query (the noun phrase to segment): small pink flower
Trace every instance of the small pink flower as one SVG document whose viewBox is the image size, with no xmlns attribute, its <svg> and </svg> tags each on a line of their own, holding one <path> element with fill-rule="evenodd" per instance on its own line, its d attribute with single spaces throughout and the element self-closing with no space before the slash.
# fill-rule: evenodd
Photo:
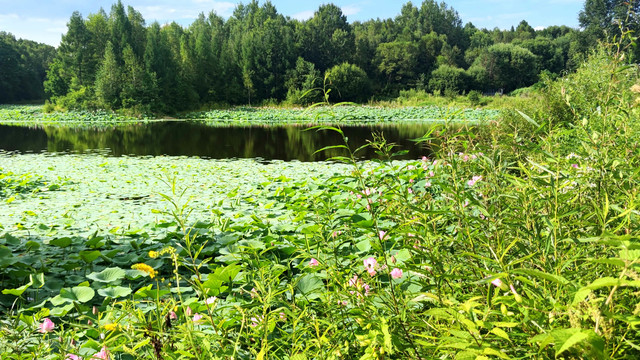
<svg viewBox="0 0 640 360">
<path fill-rule="evenodd" d="M 415 181 L 412 177 L 410 180 L 409 178 L 409 183 L 414 183 Z"/>
<path fill-rule="evenodd" d="M 409 165 L 408 168 L 408 170 L 414 170 L 417 168 L 415 166 L 411 165 Z"/>
<path fill-rule="evenodd" d="M 110 358 L 110 354 L 106 346 L 103 346 L 101 350 L 97 353 L 93 355 L 91 359 L 94 360 L 109 360 Z"/>
<path fill-rule="evenodd" d="M 256 289 L 254 288 L 253 287 L 250 293 L 251 298 L 254 298 L 258 296 L 258 293 Z"/>
<path fill-rule="evenodd" d="M 364 266 L 366 270 L 370 275 L 371 276 L 375 276 L 376 272 L 375 268 L 378 264 L 376 259 L 373 257 L 369 257 L 363 261 Z"/>
<path fill-rule="evenodd" d="M 510 285 L 510 288 L 511 292 L 515 295 L 513 296 L 518 296 L 518 294 L 515 289 L 513 285 Z"/>
<path fill-rule="evenodd" d="M 350 285 L 348 286 L 356 287 L 358 282 L 358 276 L 356 275 L 354 275 L 353 278 L 350 279 L 348 283 Z"/>
<path fill-rule="evenodd" d="M 408 192 L 409 194 L 413 194 L 413 192 L 412 188 L 408 188 Z"/>
<path fill-rule="evenodd" d="M 187 316 L 191 316 L 192 314 L 192 309 L 190 307 L 186 307 L 185 310 L 185 315 Z"/>
<path fill-rule="evenodd" d="M 431 182 L 427 181 L 425 184 L 425 188 L 428 188 L 432 186 Z"/>
<path fill-rule="evenodd" d="M 69 353 L 67 355 L 66 353 L 65 360 L 81 360 L 81 358 L 79 356 Z"/>
<path fill-rule="evenodd" d="M 384 231 L 379 231 L 379 236 L 380 240 L 383 240 L 386 234 L 386 232 Z"/>
<path fill-rule="evenodd" d="M 432 171 L 429 171 L 429 174 L 428 174 L 430 178 L 434 177 L 435 175 L 436 174 Z"/>
<path fill-rule="evenodd" d="M 320 265 L 318 261 L 318 260 L 314 259 L 316 258 L 311 258 L 311 260 L 309 262 L 309 266 L 314 267 Z"/>
<path fill-rule="evenodd" d="M 468 186 L 474 186 L 476 182 L 482 180 L 482 176 L 473 176 L 472 179 L 467 182 Z"/>
<path fill-rule="evenodd" d="M 497 287 L 501 287 L 503 283 L 502 283 L 501 279 L 497 278 L 490 282 L 495 286 Z"/>
<path fill-rule="evenodd" d="M 205 300 L 205 304 L 210 305 L 214 304 L 216 302 L 217 298 L 218 297 L 212 296 L 214 297 L 210 297 Z"/>
<path fill-rule="evenodd" d="M 579 167 L 579 165 L 577 164 L 572 164 L 571 166 L 576 169 L 580 168 Z"/>
<path fill-rule="evenodd" d="M 177 315 L 174 311 L 170 311 L 169 316 L 170 320 L 177 320 Z"/>
<path fill-rule="evenodd" d="M 197 313 L 195 315 L 194 313 L 193 319 L 192 317 L 194 323 L 196 323 L 200 321 L 203 317 L 203 316 Z"/>
<path fill-rule="evenodd" d="M 398 279 L 402 277 L 403 276 L 403 272 L 402 270 L 398 268 L 394 268 L 391 272 L 391 275 L 393 279 Z"/>
<path fill-rule="evenodd" d="M 423 156 L 422 159 L 423 162 L 427 162 L 428 160 L 429 159 L 425 156 Z"/>
<path fill-rule="evenodd" d="M 43 322 L 40 324 L 39 325 L 39 332 L 44 333 L 48 333 L 54 330 L 55 326 L 55 325 L 49 318 L 45 318 Z"/>
<path fill-rule="evenodd" d="M 361 194 L 357 194 L 357 198 L 360 199 L 362 198 L 362 195 Z"/>
<path fill-rule="evenodd" d="M 363 289 L 365 290 L 365 294 L 363 295 L 368 296 L 369 296 L 370 292 L 370 287 L 367 283 L 363 284 Z"/>
<path fill-rule="evenodd" d="M 285 321 L 287 320 L 286 316 L 284 312 L 279 312 L 279 318 L 281 321 Z"/>
<path fill-rule="evenodd" d="M 469 161 L 469 157 L 468 155 L 464 155 L 463 157 L 463 161 L 465 162 Z"/>
</svg>

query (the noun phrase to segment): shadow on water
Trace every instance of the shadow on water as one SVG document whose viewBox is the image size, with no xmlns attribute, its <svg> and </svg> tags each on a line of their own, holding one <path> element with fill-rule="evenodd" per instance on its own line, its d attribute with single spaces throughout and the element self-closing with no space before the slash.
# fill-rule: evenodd
<svg viewBox="0 0 640 360">
<path fill-rule="evenodd" d="M 337 133 L 330 131 L 303 130 L 307 127 L 297 125 L 267 126 L 209 126 L 203 123 L 183 121 L 166 121 L 143 124 L 129 124 L 106 128 L 80 128 L 51 126 L 35 127 L 0 126 L 0 149 L 8 151 L 27 152 L 75 152 L 79 153 L 98 150 L 104 151 L 111 156 L 158 156 L 162 155 L 177 156 L 194 156 L 217 159 L 232 158 L 262 158 L 266 160 L 284 160 L 317 161 L 324 160 L 330 157 L 346 155 L 344 150 L 334 149 L 313 155 L 315 151 L 327 146 L 341 144 L 341 138 Z M 431 151 L 409 140 L 423 136 L 433 125 L 426 123 L 403 123 L 390 125 L 345 126 L 341 128 L 348 138 L 351 148 L 355 149 L 373 138 L 371 133 L 382 133 L 387 141 L 400 145 L 399 149 L 408 151 L 404 159 L 417 159 L 424 155 L 429 155 Z M 359 154 L 362 159 L 376 158 L 374 150 L 370 148 Z"/>
</svg>

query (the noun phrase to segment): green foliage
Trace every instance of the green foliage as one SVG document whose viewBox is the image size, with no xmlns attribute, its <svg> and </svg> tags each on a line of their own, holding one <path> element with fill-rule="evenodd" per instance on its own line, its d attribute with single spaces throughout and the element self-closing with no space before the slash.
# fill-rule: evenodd
<svg viewBox="0 0 640 360">
<path fill-rule="evenodd" d="M 328 87 L 331 91 L 330 98 L 335 101 L 342 102 L 348 101 L 353 102 L 360 102 L 365 101 L 369 98 L 371 89 L 370 81 L 366 73 L 356 65 L 346 63 L 335 66 L 328 70 L 325 76 Z"/>
<path fill-rule="evenodd" d="M 485 90 L 491 90 L 504 89 L 505 92 L 509 92 L 518 88 L 531 85 L 536 82 L 538 73 L 536 56 L 528 50 L 519 46 L 511 44 L 496 44 L 491 46 L 481 53 L 475 60 L 471 68 L 475 69 L 471 75 L 475 80 L 478 86 Z"/>
<path fill-rule="evenodd" d="M 468 89 L 469 81 L 466 72 L 462 69 L 447 65 L 441 65 L 431 73 L 431 77 L 429 81 L 429 88 L 432 92 L 460 94 Z"/>
</svg>

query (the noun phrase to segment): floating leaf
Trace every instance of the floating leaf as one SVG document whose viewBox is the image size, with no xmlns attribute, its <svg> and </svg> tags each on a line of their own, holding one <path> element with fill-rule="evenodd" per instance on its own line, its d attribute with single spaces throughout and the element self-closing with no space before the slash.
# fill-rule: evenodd
<svg viewBox="0 0 640 360">
<path fill-rule="evenodd" d="M 94 272 L 88 275 L 87 274 L 87 278 L 96 281 L 104 283 L 110 283 L 115 282 L 121 280 L 126 276 L 126 272 L 123 269 L 115 267 L 117 268 L 107 268 L 98 273 L 99 272 Z"/>
</svg>

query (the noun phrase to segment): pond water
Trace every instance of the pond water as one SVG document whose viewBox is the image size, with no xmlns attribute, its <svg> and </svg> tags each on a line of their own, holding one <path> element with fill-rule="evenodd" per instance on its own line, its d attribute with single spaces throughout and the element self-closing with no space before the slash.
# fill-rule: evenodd
<svg viewBox="0 0 640 360">
<path fill-rule="evenodd" d="M 333 156 L 347 155 L 345 151 L 340 149 L 333 149 L 316 154 L 314 152 L 326 146 L 342 144 L 340 136 L 336 132 L 310 130 L 304 131 L 307 127 L 298 125 L 264 126 L 211 126 L 200 122 L 180 121 L 164 121 L 147 123 L 120 125 L 112 127 L 67 127 L 53 126 L 31 127 L 9 126 L 0 125 L 0 150 L 33 153 L 45 152 L 52 153 L 79 153 L 99 151 L 109 156 L 158 156 L 162 155 L 175 156 L 193 156 L 216 159 L 237 158 L 261 158 L 267 160 L 280 160 L 321 161 Z M 432 125 L 428 123 L 401 123 L 389 125 L 346 126 L 342 127 L 352 149 L 358 148 L 374 138 L 372 134 L 382 134 L 387 141 L 399 145 L 398 150 L 405 150 L 409 153 L 397 159 L 417 159 L 430 153 L 429 149 L 410 140 L 424 135 Z M 360 159 L 370 159 L 377 156 L 373 148 L 369 148 L 358 154 Z"/>
</svg>

